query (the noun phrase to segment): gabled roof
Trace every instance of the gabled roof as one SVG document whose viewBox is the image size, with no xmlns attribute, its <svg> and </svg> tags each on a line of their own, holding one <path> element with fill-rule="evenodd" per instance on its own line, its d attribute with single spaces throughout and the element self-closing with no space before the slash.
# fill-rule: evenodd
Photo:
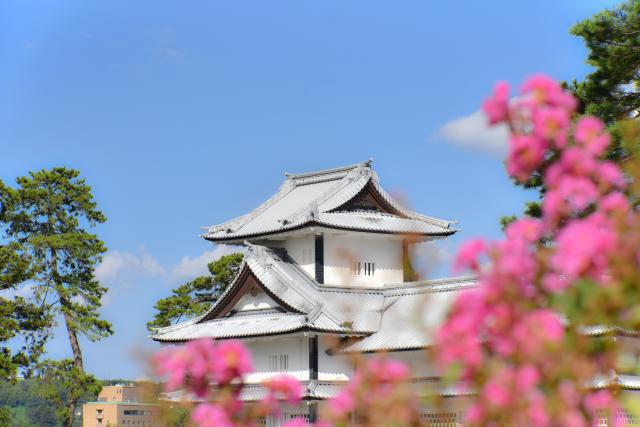
<svg viewBox="0 0 640 427">
<path fill-rule="evenodd" d="M 412 287 L 404 287 L 395 291 L 389 289 L 385 294 L 385 308 L 379 329 L 374 333 L 343 348 L 341 353 L 354 353 L 419 349 L 432 346 L 436 331 L 444 321 L 448 311 L 460 291 L 473 287 L 477 284 L 474 279 L 467 277 L 458 278 L 424 282 L 420 285 Z"/>
<path fill-rule="evenodd" d="M 203 337 L 222 338 L 241 338 L 285 334 L 303 331 L 311 331 L 342 334 L 346 336 L 365 337 L 360 346 L 356 343 L 344 351 L 373 351 L 379 349 L 406 349 L 424 347 L 430 343 L 430 339 L 424 332 L 424 324 L 408 317 L 406 313 L 415 313 L 416 304 L 422 304 L 419 312 L 426 313 L 425 323 L 436 325 L 444 315 L 456 292 L 475 283 L 469 278 L 407 283 L 387 286 L 383 288 L 357 288 L 320 285 L 286 254 L 286 250 L 248 244 L 248 252 L 238 275 L 217 302 L 204 314 L 198 318 L 169 327 L 157 329 L 153 336 L 154 340 L 164 342 L 179 342 Z M 246 292 L 256 292 L 255 286 L 279 305 L 278 309 L 259 310 L 248 313 L 230 311 Z"/>
<path fill-rule="evenodd" d="M 276 194 L 252 211 L 242 216 L 219 225 L 209 227 L 203 237 L 208 240 L 218 242 L 240 242 L 245 239 L 251 239 L 268 235 L 288 232 L 310 226 L 379 233 L 409 234 L 421 236 L 447 236 L 457 232 L 451 226 L 453 222 L 427 217 L 404 208 L 382 188 L 369 160 L 361 163 L 344 167 L 301 174 L 286 174 L 286 178 Z"/>
</svg>

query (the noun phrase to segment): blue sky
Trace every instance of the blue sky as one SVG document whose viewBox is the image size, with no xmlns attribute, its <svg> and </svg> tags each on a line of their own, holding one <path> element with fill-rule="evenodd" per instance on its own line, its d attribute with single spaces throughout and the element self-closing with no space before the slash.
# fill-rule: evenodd
<svg viewBox="0 0 640 427">
<path fill-rule="evenodd" d="M 9 182 L 31 170 L 63 165 L 81 170 L 109 221 L 96 230 L 110 249 L 98 275 L 110 289 L 102 314 L 114 324 L 116 335 L 98 343 L 83 342 L 87 368 L 101 378 L 135 377 L 144 373 L 138 353 L 153 346 L 146 337 L 145 322 L 153 315 L 152 304 L 178 284 L 204 270 L 206 261 L 224 252 L 199 238 L 199 227 L 218 223 L 250 210 L 276 190 L 285 171 L 299 172 L 355 163 L 371 157 L 386 189 L 402 194 L 412 209 L 436 217 L 458 220 L 462 232 L 438 246 L 442 265 L 431 273 L 445 276 L 447 261 L 462 241 L 478 235 L 499 238 L 498 218 L 518 211 L 530 196 L 512 186 L 503 171 L 501 136 L 487 131 L 475 111 L 496 80 L 505 79 L 517 85 L 529 74 L 542 71 L 559 79 L 581 78 L 589 69 L 584 63 L 586 51 L 580 40 L 568 34 L 572 24 L 613 3 L 580 0 L 523 2 L 505 1 L 348 1 L 132 2 L 11 0 L 0 2 L 0 179 Z M 49 346 L 50 357 L 65 357 L 71 353 L 62 333 Z"/>
</svg>

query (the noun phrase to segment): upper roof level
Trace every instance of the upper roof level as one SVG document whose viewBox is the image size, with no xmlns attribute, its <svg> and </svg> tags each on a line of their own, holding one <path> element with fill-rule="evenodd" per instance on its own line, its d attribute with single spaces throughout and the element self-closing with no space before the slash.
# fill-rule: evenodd
<svg viewBox="0 0 640 427">
<path fill-rule="evenodd" d="M 300 174 L 285 174 L 286 178 L 276 194 L 249 213 L 219 225 L 209 227 L 203 238 L 215 242 L 239 243 L 245 240 L 261 239 L 270 236 L 291 232 L 309 227 L 376 233 L 411 235 L 419 239 L 448 236 L 456 232 L 452 221 L 446 221 L 422 215 L 404 208 L 380 186 L 378 177 L 368 161 L 348 166 Z"/>
</svg>

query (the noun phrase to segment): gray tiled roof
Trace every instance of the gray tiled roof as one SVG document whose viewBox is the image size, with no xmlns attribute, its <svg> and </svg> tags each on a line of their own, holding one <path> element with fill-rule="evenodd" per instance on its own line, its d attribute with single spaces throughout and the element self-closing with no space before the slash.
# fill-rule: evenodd
<svg viewBox="0 0 640 427">
<path fill-rule="evenodd" d="M 460 384 L 449 384 L 437 378 L 424 378 L 414 380 L 410 383 L 419 396 L 461 397 L 474 395 L 475 391 Z M 341 388 L 345 386 L 346 382 L 314 381 L 300 381 L 304 389 L 303 400 L 324 400 L 329 399 L 337 395 Z M 618 385 L 622 390 L 640 390 L 640 377 L 632 375 L 601 375 L 594 378 L 589 386 L 594 389 L 600 389 Z M 246 384 L 241 392 L 240 399 L 246 402 L 254 402 L 262 400 L 266 395 L 266 388 L 260 384 Z M 192 395 L 188 395 L 182 390 L 161 395 L 162 400 L 177 402 L 183 401 L 194 402 L 201 400 Z"/>
<path fill-rule="evenodd" d="M 380 327 L 376 332 L 343 349 L 342 352 L 365 352 L 399 350 L 417 349 L 430 346 L 433 342 L 434 335 L 438 327 L 443 321 L 451 305 L 461 290 L 476 285 L 470 277 L 460 279 L 453 279 L 436 286 L 423 287 L 412 290 L 406 290 L 395 295 L 391 292 L 387 292 L 385 299 L 385 309 Z"/>
<path fill-rule="evenodd" d="M 343 382 L 307 381 L 300 381 L 304 390 L 303 399 L 308 400 L 321 400 L 328 399 L 336 395 L 341 388 L 347 383 Z M 241 400 L 247 402 L 254 402 L 262 400 L 267 394 L 266 388 L 260 384 L 245 384 L 240 395 Z M 182 390 L 162 394 L 161 399 L 167 401 L 178 402 L 183 401 L 194 402 L 202 400 L 192 395 L 188 395 Z"/>
<path fill-rule="evenodd" d="M 609 375 L 599 375 L 594 378 L 591 383 L 591 387 L 595 389 L 600 389 L 614 386 L 618 386 L 626 390 L 640 390 L 640 376 L 614 373 Z"/>
<path fill-rule="evenodd" d="M 164 342 L 176 342 L 205 337 L 222 338 L 259 336 L 289 333 L 304 330 L 335 333 L 353 336 L 365 336 L 363 340 L 349 347 L 345 351 L 366 351 L 420 348 L 430 344 L 429 331 L 435 328 L 442 319 L 455 295 L 459 290 L 473 285 L 473 279 L 466 278 L 396 284 L 378 288 L 356 288 L 320 285 L 289 257 L 283 249 L 272 249 L 257 245 L 248 244 L 248 252 L 240 270 L 249 269 L 268 293 L 294 311 L 286 314 L 274 310 L 249 314 L 236 313 L 224 318 L 212 318 L 216 310 L 228 303 L 234 288 L 240 285 L 234 281 L 208 312 L 198 318 L 172 326 L 157 329 L 152 339 Z M 422 319 L 411 318 L 409 313 L 425 313 Z"/>
<path fill-rule="evenodd" d="M 275 312 L 239 315 L 228 318 L 210 320 L 199 323 L 190 323 L 181 328 L 174 328 L 154 338 L 159 341 L 165 341 L 170 342 L 191 340 L 201 338 L 234 338 L 256 336 L 291 332 L 303 329 L 306 325 L 305 316 L 298 314 Z"/>
<path fill-rule="evenodd" d="M 237 242 L 259 236 L 281 233 L 309 226 L 316 226 L 369 232 L 388 233 L 410 233 L 427 236 L 447 236 L 455 232 L 451 222 L 420 215 L 401 206 L 381 187 L 377 176 L 371 167 L 371 161 L 345 167 L 297 175 L 289 174 L 277 193 L 265 202 L 249 213 L 219 225 L 209 227 L 203 238 L 213 241 Z M 358 194 L 370 183 L 377 192 L 399 215 L 379 214 L 369 212 L 334 212 Z"/>
<path fill-rule="evenodd" d="M 281 249 L 272 249 L 261 246 L 248 244 L 248 252 L 240 270 L 249 269 L 266 289 L 278 299 L 296 311 L 296 315 L 277 313 L 271 313 L 260 315 L 235 315 L 227 318 L 210 320 L 210 313 L 226 303 L 229 296 L 237 284 L 235 280 L 208 312 L 198 318 L 169 327 L 157 329 L 152 339 L 159 341 L 182 341 L 202 337 L 216 337 L 220 338 L 267 335 L 304 329 L 358 335 L 369 334 L 377 330 L 380 321 L 383 298 L 381 294 L 370 293 L 363 297 L 359 292 L 339 292 L 331 288 L 326 291 L 305 272 Z M 349 306 L 354 306 L 367 300 L 366 310 L 349 310 Z"/>
<path fill-rule="evenodd" d="M 468 396 L 473 394 L 469 389 L 458 385 L 451 385 L 434 378 L 413 380 L 411 386 L 417 394 L 422 396 L 437 395 L 444 397 L 455 397 Z M 335 397 L 348 382 L 305 380 L 300 382 L 304 391 L 302 396 L 304 400 L 325 400 Z M 266 388 L 260 384 L 245 384 L 240 395 L 241 400 L 247 402 L 256 402 L 262 400 L 267 394 Z M 195 396 L 190 394 L 186 394 L 184 390 L 161 394 L 161 400 L 176 402 L 184 401 L 191 402 L 202 401 Z"/>
</svg>

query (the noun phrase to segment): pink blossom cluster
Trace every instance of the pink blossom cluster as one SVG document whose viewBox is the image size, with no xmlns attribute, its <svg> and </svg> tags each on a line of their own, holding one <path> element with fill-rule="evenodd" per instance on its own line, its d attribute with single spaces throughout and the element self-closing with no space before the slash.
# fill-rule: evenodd
<svg viewBox="0 0 640 427">
<path fill-rule="evenodd" d="M 190 341 L 182 347 L 167 348 L 157 354 L 154 361 L 157 371 L 160 375 L 169 375 L 164 387 L 168 392 L 186 386 L 200 398 L 205 397 L 209 394 L 211 384 L 227 385 L 234 380 L 241 380 L 242 376 L 252 371 L 253 367 L 249 353 L 239 341 L 232 340 L 216 343 L 208 338 Z"/>
<path fill-rule="evenodd" d="M 266 379 L 262 383 L 267 395 L 261 400 L 246 406 L 240 398 L 244 387 L 243 376 L 252 370 L 251 358 L 246 348 L 237 340 L 215 342 L 209 339 L 201 339 L 188 342 L 182 346 L 176 346 L 164 349 L 155 356 L 155 365 L 158 373 L 166 376 L 165 391 L 172 391 L 181 389 L 196 396 L 198 400 L 191 414 L 191 420 L 197 427 L 254 427 L 258 419 L 270 416 L 280 416 L 282 404 L 297 405 L 305 392 L 297 379 L 289 375 L 280 375 Z M 329 427 L 335 425 L 349 424 L 351 415 L 354 411 L 372 414 L 372 420 L 390 420 L 399 425 L 415 424 L 419 418 L 416 403 L 407 386 L 410 375 L 408 367 L 403 363 L 390 359 L 373 357 L 358 368 L 352 381 L 327 403 L 324 420 L 314 423 L 312 427 Z M 305 419 L 296 418 L 283 423 L 284 427 L 305 427 L 309 425 Z"/>
<path fill-rule="evenodd" d="M 584 386 L 602 366 L 587 359 L 566 360 L 569 353 L 565 318 L 549 307 L 556 296 L 568 292 L 577 280 L 589 280 L 599 287 L 615 286 L 616 280 L 613 261 L 626 237 L 621 232 L 621 224 L 628 226 L 634 213 L 623 192 L 628 182 L 617 164 L 602 158 L 610 142 L 610 137 L 601 121 L 588 115 L 573 122 L 577 101 L 557 83 L 546 76 L 537 75 L 524 82 L 519 97 L 510 101 L 509 86 L 503 82 L 497 84 L 493 94 L 482 106 L 490 124 L 506 123 L 511 131 L 506 168 L 509 175 L 523 184 L 538 175 L 542 177 L 546 190 L 542 205 L 542 219 L 522 218 L 506 227 L 504 240 L 490 243 L 480 239 L 470 241 L 461 248 L 454 264 L 455 270 L 468 269 L 476 273 L 480 282 L 477 288 L 463 292 L 453 305 L 449 317 L 437 334 L 439 364 L 446 369 L 457 367 L 463 381 L 479 390 L 478 399 L 468 412 L 467 423 L 474 425 L 484 425 L 500 420 L 514 425 L 559 426 L 578 427 L 587 425 L 605 405 L 593 404 L 598 399 L 605 401 L 610 392 L 589 393 Z M 636 270 L 638 257 L 635 251 L 629 259 Z"/>
<path fill-rule="evenodd" d="M 351 413 L 357 413 L 360 418 L 359 422 L 363 425 L 416 425 L 419 421 L 419 412 L 413 389 L 409 387 L 410 372 L 407 365 L 399 361 L 383 357 L 375 357 L 362 361 L 350 383 L 329 401 L 325 409 L 324 419 L 335 425 L 349 425 Z"/>
<path fill-rule="evenodd" d="M 167 348 L 156 354 L 154 362 L 158 374 L 166 376 L 165 391 L 172 391 L 182 389 L 188 393 L 192 393 L 200 400 L 191 414 L 191 421 L 198 427 L 214 427 L 253 426 L 257 418 L 279 414 L 281 403 L 295 404 L 299 403 L 303 394 L 302 386 L 295 378 L 287 375 L 281 375 L 267 379 L 263 384 L 267 392 L 263 400 L 251 408 L 246 408 L 241 399 L 241 394 L 244 387 L 243 377 L 253 370 L 250 354 L 241 342 L 234 340 L 215 342 L 209 338 L 190 341 L 184 345 Z"/>
</svg>

